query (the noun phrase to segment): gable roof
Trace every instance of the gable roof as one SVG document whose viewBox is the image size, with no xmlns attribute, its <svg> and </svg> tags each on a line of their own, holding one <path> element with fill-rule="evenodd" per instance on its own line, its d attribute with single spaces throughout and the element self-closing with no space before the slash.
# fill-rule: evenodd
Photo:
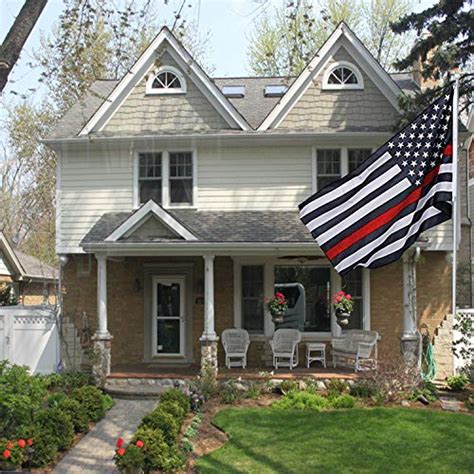
<svg viewBox="0 0 474 474">
<path fill-rule="evenodd" d="M 361 66 L 370 76 L 373 81 L 384 94 L 396 110 L 399 110 L 398 103 L 398 97 L 402 90 L 377 61 L 347 25 L 345 22 L 341 22 L 296 79 L 286 93 L 261 124 L 258 129 L 262 131 L 277 127 L 284 119 L 294 105 L 312 83 L 313 78 L 320 73 L 332 54 L 341 46 L 341 39 L 345 39 L 347 43 L 343 45 L 348 49 L 350 54 L 358 57 Z"/>
<path fill-rule="evenodd" d="M 168 52 L 183 70 L 188 70 L 193 73 L 193 80 L 200 90 L 227 122 L 230 126 L 248 131 L 250 127 L 241 115 L 208 76 L 165 25 L 131 68 L 117 84 L 107 98 L 99 107 L 79 133 L 79 135 L 86 135 L 93 131 L 100 130 L 104 127 L 108 120 L 128 96 L 136 84 L 141 80 L 154 64 L 156 51 L 165 43 L 168 47 Z"/>
<path fill-rule="evenodd" d="M 0 230 L 0 250 L 7 259 L 15 275 L 20 279 L 28 278 L 53 280 L 57 278 L 57 274 L 56 269 L 46 264 L 35 257 L 28 255 L 13 248 L 4 234 Z"/>
<path fill-rule="evenodd" d="M 116 242 L 132 234 L 152 216 L 156 217 L 161 223 L 177 236 L 185 240 L 190 241 L 196 240 L 196 236 L 191 232 L 179 221 L 171 214 L 152 200 L 145 203 L 137 210 L 130 215 L 105 238 L 105 241 L 110 242 Z"/>
</svg>

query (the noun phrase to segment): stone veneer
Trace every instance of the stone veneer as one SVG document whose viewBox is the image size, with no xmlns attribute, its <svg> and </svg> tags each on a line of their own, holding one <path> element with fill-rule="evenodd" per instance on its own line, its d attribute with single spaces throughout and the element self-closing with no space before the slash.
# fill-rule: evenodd
<svg viewBox="0 0 474 474">
<path fill-rule="evenodd" d="M 192 358 L 194 363 L 199 364 L 201 359 L 201 344 L 199 339 L 203 331 L 203 304 L 204 278 L 202 257 L 180 258 L 176 257 L 162 258 L 129 257 L 124 259 L 108 260 L 107 266 L 108 298 L 108 326 L 113 338 L 111 344 L 112 365 L 138 365 L 143 363 L 145 338 L 144 314 L 145 310 L 143 281 L 145 264 L 158 263 L 193 263 L 192 326 Z M 398 262 L 389 266 L 371 271 L 371 328 L 380 333 L 382 338 L 379 344 L 379 358 L 389 358 L 400 353 L 400 337 L 403 330 L 403 287 L 402 263 Z M 418 312 L 420 324 L 426 324 L 432 336 L 450 309 L 451 270 L 443 252 L 424 252 L 417 266 Z M 96 327 L 96 303 L 97 299 L 96 278 L 96 260 L 85 255 L 76 255 L 71 257 L 64 270 L 65 304 L 65 314 L 81 329 L 87 320 L 90 328 L 93 332 Z M 215 257 L 215 326 L 218 337 L 223 330 L 234 326 L 233 303 L 233 263 L 231 257 Z M 248 355 L 249 365 L 259 366 L 271 361 L 268 344 L 263 337 L 251 342 Z M 224 365 L 224 355 L 220 340 L 218 346 L 219 365 Z M 303 363 L 303 350 L 299 363 Z"/>
</svg>

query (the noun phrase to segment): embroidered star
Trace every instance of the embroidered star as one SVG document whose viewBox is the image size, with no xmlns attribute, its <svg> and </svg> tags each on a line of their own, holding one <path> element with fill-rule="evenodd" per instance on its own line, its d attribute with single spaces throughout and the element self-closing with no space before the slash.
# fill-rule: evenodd
<svg viewBox="0 0 474 474">
<path fill-rule="evenodd" d="M 416 167 L 417 162 L 413 160 L 411 163 L 412 168 L 413 167 Z"/>
<path fill-rule="evenodd" d="M 389 148 L 393 148 L 395 145 L 391 142 L 389 142 L 388 145 Z"/>
<path fill-rule="evenodd" d="M 414 176 L 415 174 L 414 170 L 409 170 L 409 174 L 410 176 Z"/>
<path fill-rule="evenodd" d="M 408 163 L 405 159 L 402 163 L 402 166 L 406 167 L 408 164 Z"/>
</svg>

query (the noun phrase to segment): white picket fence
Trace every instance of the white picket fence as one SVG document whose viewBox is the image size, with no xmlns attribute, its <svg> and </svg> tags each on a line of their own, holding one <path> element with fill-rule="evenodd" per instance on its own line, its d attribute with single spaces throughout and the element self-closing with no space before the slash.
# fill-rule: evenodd
<svg viewBox="0 0 474 474">
<path fill-rule="evenodd" d="M 60 359 L 60 351 L 59 334 L 55 309 L 47 306 L 10 306 L 8 307 L 0 307 L 0 360 L 6 359 L 15 364 L 28 366 L 33 374 L 39 373 L 44 374 L 55 372 Z"/>
</svg>

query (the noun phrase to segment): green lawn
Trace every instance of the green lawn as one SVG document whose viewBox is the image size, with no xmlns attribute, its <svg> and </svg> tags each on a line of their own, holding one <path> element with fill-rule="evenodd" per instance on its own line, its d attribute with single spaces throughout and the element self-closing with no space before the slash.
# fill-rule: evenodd
<svg viewBox="0 0 474 474">
<path fill-rule="evenodd" d="M 230 441 L 221 448 L 199 459 L 197 465 L 198 473 L 270 473 L 361 473 L 366 472 L 385 473 L 474 473 L 474 416 L 425 410 L 378 408 L 316 413 L 305 411 L 287 411 L 271 409 L 247 409 L 231 408 L 219 412 L 214 419 L 216 424 L 230 434 Z"/>
</svg>

